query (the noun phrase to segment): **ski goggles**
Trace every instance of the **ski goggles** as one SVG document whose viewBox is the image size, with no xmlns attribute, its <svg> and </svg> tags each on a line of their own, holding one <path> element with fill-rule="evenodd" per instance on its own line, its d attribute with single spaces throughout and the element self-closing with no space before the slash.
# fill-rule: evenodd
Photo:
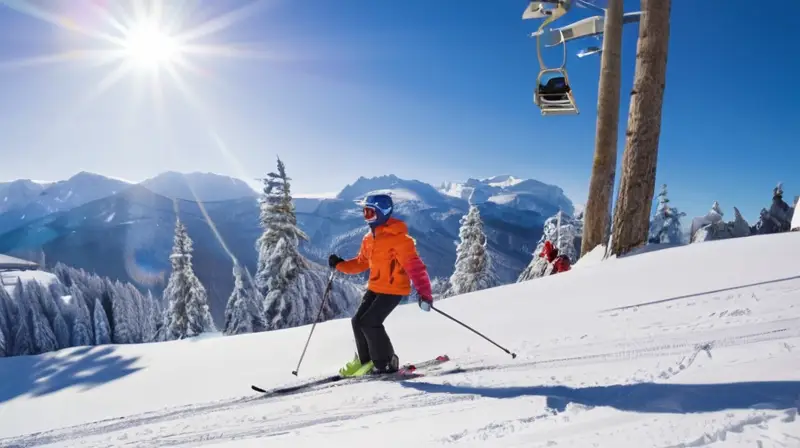
<svg viewBox="0 0 800 448">
<path fill-rule="evenodd" d="M 363 213 L 364 217 L 368 222 L 372 222 L 373 221 L 377 218 L 377 214 L 374 208 L 370 207 L 371 206 L 367 206 L 363 208 Z"/>
</svg>

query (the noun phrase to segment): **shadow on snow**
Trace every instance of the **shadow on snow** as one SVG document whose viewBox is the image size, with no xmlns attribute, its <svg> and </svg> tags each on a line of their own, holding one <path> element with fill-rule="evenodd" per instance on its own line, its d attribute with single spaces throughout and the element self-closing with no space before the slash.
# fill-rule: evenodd
<svg viewBox="0 0 800 448">
<path fill-rule="evenodd" d="M 414 389 L 428 393 L 467 394 L 502 399 L 526 396 L 541 396 L 547 398 L 547 406 L 562 412 L 570 402 L 592 407 L 611 407 L 623 411 L 650 413 L 676 413 L 680 414 L 710 412 L 739 409 L 761 409 L 780 410 L 800 406 L 800 381 L 767 381 L 712 384 L 672 384 L 644 383 L 576 388 L 564 386 L 498 387 L 476 387 L 420 382 L 402 382 L 403 387 Z"/>
<path fill-rule="evenodd" d="M 142 367 L 132 367 L 138 358 L 126 358 L 114 353 L 115 348 L 107 346 L 91 347 L 87 346 L 75 349 L 68 353 L 57 352 L 34 356 L 11 357 L 0 360 L 0 403 L 25 395 L 36 397 L 45 395 L 69 388 L 81 386 L 86 390 L 118 379 L 140 370 Z"/>
</svg>

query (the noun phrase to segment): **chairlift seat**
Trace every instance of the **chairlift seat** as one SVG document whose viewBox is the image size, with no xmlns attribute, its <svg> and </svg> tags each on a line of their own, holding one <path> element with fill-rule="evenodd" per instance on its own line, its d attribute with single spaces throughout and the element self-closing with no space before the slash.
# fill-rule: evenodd
<svg viewBox="0 0 800 448">
<path fill-rule="evenodd" d="M 539 84 L 539 93 L 542 95 L 565 95 L 571 91 L 571 89 L 566 80 L 564 76 L 558 76 L 549 79 L 545 84 Z"/>
<path fill-rule="evenodd" d="M 549 79 L 545 84 L 539 84 L 536 90 L 534 101 L 540 109 L 543 115 L 574 115 L 579 113 L 574 101 L 569 84 L 564 76 L 557 76 Z"/>
</svg>

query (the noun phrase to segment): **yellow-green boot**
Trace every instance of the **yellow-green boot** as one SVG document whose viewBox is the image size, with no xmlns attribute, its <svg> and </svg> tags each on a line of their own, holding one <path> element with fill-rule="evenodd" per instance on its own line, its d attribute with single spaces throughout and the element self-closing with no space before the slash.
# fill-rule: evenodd
<svg viewBox="0 0 800 448">
<path fill-rule="evenodd" d="M 356 355 L 352 360 L 339 370 L 339 374 L 343 377 L 350 377 L 361 376 L 371 371 L 373 367 L 372 361 L 369 361 L 363 365 L 362 365 L 358 356 Z"/>
</svg>

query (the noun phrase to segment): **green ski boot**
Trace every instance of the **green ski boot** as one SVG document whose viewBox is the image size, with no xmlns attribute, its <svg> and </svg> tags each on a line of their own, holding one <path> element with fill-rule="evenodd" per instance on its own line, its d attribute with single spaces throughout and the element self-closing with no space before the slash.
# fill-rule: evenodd
<svg viewBox="0 0 800 448">
<path fill-rule="evenodd" d="M 361 376 L 367 373 L 372 371 L 374 362 L 370 361 L 362 365 L 358 356 L 356 355 L 353 360 L 352 360 L 339 370 L 339 374 L 343 377 L 352 377 Z"/>
</svg>

